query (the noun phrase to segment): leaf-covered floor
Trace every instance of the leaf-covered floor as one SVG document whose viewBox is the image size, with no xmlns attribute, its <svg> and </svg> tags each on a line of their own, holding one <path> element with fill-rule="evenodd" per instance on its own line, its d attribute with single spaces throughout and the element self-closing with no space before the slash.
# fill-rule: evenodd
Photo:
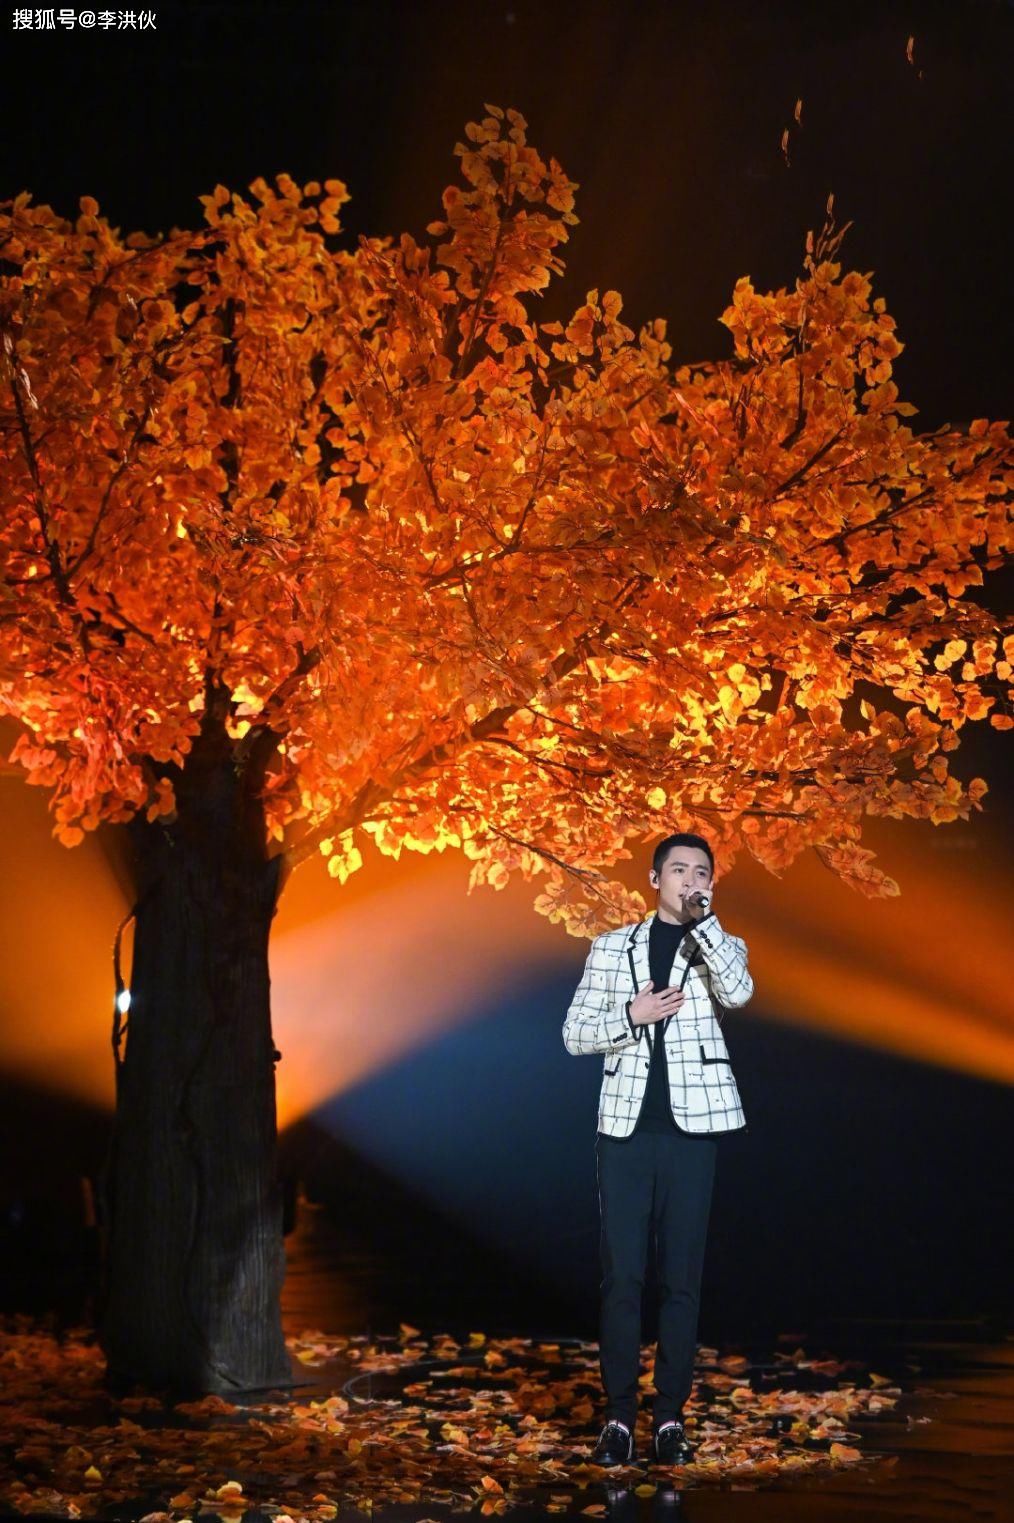
<svg viewBox="0 0 1014 1523">
<path fill-rule="evenodd" d="M 313 1386 L 236 1405 L 217 1397 L 172 1405 L 145 1394 L 116 1399 L 104 1391 L 102 1356 L 85 1332 L 57 1338 L 23 1323 L 9 1325 L 2 1338 L 3 1397 L 2 1502 L 7 1511 L 81 1517 L 165 1514 L 177 1521 L 203 1512 L 236 1517 L 249 1508 L 298 1520 L 331 1520 L 345 1507 L 368 1512 L 398 1503 L 499 1514 L 518 1504 L 601 1517 L 609 1504 L 588 1489 L 607 1481 L 612 1491 L 664 1484 L 678 1491 L 732 1481 L 755 1486 L 822 1467 L 891 1466 L 894 1457 L 860 1445 L 853 1423 L 893 1409 L 902 1391 L 890 1378 L 852 1363 L 809 1359 L 802 1348 L 774 1353 L 769 1366 L 750 1365 L 745 1357 L 702 1348 L 686 1426 L 697 1451 L 693 1464 L 664 1472 L 642 1461 L 634 1470 L 605 1472 L 588 1458 L 597 1433 L 598 1387 L 596 1348 L 590 1343 L 540 1344 L 524 1339 L 425 1337 L 409 1327 L 387 1340 L 309 1332 L 289 1341 L 295 1364 Z M 650 1349 L 646 1349 L 642 1385 L 650 1387 Z M 639 1454 L 647 1454 L 647 1429 L 639 1433 Z"/>
</svg>

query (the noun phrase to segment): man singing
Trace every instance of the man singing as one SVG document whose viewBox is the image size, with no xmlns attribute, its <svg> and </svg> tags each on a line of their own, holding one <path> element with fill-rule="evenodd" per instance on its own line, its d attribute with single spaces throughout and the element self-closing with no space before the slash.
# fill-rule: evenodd
<svg viewBox="0 0 1014 1523">
<path fill-rule="evenodd" d="M 744 1006 L 754 990 L 744 941 L 724 931 L 712 909 L 714 861 L 710 845 L 699 835 L 684 833 L 668 836 L 655 849 L 648 881 L 657 892 L 657 910 L 645 920 L 596 937 L 562 1029 L 568 1053 L 604 1055 L 596 1145 L 601 1227 L 600 1369 L 606 1400 L 606 1421 L 592 1458 L 605 1467 L 634 1462 L 643 1288 L 650 1237 L 655 1236 L 659 1297 L 652 1459 L 663 1466 L 686 1464 L 692 1457 L 681 1414 L 691 1389 L 696 1345 L 700 1283 L 719 1134 L 745 1128 L 744 1113 L 720 1025 L 720 1007 Z"/>
</svg>

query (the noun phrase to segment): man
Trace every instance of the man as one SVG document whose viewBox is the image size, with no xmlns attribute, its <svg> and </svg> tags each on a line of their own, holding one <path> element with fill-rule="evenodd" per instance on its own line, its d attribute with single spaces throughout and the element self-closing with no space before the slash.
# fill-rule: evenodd
<svg viewBox="0 0 1014 1523">
<path fill-rule="evenodd" d="M 686 1464 L 692 1456 L 681 1415 L 692 1386 L 701 1277 L 718 1134 L 745 1128 L 744 1113 L 721 1029 L 719 1007 L 742 1007 L 754 992 L 744 941 L 725 932 L 711 907 L 715 861 L 709 844 L 697 834 L 669 835 L 655 849 L 648 881 L 657 893 L 657 910 L 642 921 L 596 937 L 562 1030 L 568 1053 L 605 1055 L 596 1140 L 602 1254 L 600 1366 L 606 1401 L 606 1421 L 592 1458 L 607 1467 L 634 1462 L 641 1331 L 641 1302 L 650 1236 L 656 1240 L 659 1300 L 652 1458 L 661 1465 Z"/>
</svg>

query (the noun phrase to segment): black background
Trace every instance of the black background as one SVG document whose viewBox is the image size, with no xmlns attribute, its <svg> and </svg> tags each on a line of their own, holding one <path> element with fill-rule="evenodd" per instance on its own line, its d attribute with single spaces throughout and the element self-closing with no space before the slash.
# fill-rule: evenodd
<svg viewBox="0 0 1014 1523">
<path fill-rule="evenodd" d="M 578 304 L 589 286 L 621 289 L 630 321 L 665 315 L 680 363 L 728 353 L 728 336 L 716 320 L 744 272 L 763 290 L 791 284 L 832 191 L 839 221 L 854 221 L 840 254 L 845 266 L 872 272 L 905 345 L 894 375 L 921 428 L 1011 415 L 1009 248 L 1011 6 L 986 0 L 837 5 L 598 3 L 372 0 L 372 4 L 158 4 L 155 30 L 16 32 L 3 12 L 4 129 L 0 135 L 0 200 L 26 190 L 71 218 L 87 193 L 123 232 L 200 224 L 199 194 L 287 171 L 300 181 L 339 176 L 353 193 L 343 215 L 349 235 L 423 231 L 456 167 L 452 146 L 487 101 L 524 112 L 532 140 L 581 184 L 566 276 L 543 301 L 547 318 Z M 735 1024 L 737 1067 L 751 1117 L 750 1138 L 731 1140 L 720 1172 L 706 1275 L 704 1335 L 743 1319 L 830 1313 L 943 1317 L 1010 1313 L 1009 1089 L 765 1023 L 761 996 L 757 1020 Z M 557 1039 L 562 986 L 537 990 L 516 1015 L 515 1061 L 490 1062 L 481 1022 L 441 1051 L 479 1094 L 497 1091 L 500 1103 L 445 1120 L 464 1153 L 516 1154 L 518 1199 L 498 1239 L 511 1243 L 528 1304 L 586 1325 L 594 1304 L 593 1064 L 572 1068 Z M 480 1223 L 449 1225 L 426 1192 L 375 1180 L 340 1136 L 349 1116 L 321 1116 L 288 1140 L 288 1165 L 311 1180 L 348 1237 L 396 1259 L 429 1233 L 431 1274 L 402 1281 L 400 1314 L 514 1316 L 500 1259 L 482 1257 Z M 57 1282 L 40 1271 L 66 1254 L 79 1177 L 101 1159 L 105 1118 L 7 1082 L 0 1111 L 7 1302 L 44 1302 Z M 977 730 L 967 752 L 992 785 L 990 815 L 976 830 L 1007 830 L 1010 803 L 1002 738 Z M 380 1077 L 357 1101 L 382 1124 L 442 1070 L 431 1061 Z M 548 1197 L 532 1128 L 543 1151 L 574 1180 L 557 1234 L 531 1230 Z M 941 901 L 941 936 L 960 918 L 959 908 Z M 530 1105 L 533 1070 L 546 1097 L 541 1109 Z M 988 597 L 999 604 L 1010 581 L 997 581 Z M 32 1242 L 35 1268 L 16 1253 Z M 779 145 L 790 127 L 789 165 Z"/>
</svg>

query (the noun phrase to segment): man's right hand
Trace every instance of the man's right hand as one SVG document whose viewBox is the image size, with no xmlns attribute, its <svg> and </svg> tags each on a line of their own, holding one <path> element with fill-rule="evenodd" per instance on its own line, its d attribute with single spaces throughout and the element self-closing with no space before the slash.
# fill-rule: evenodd
<svg viewBox="0 0 1014 1523">
<path fill-rule="evenodd" d="M 630 1019 L 632 1024 L 637 1026 L 649 1024 L 665 1019 L 677 1012 L 685 1000 L 685 992 L 676 988 L 665 988 L 655 993 L 653 983 L 650 979 L 645 986 L 630 1003 Z"/>
</svg>

